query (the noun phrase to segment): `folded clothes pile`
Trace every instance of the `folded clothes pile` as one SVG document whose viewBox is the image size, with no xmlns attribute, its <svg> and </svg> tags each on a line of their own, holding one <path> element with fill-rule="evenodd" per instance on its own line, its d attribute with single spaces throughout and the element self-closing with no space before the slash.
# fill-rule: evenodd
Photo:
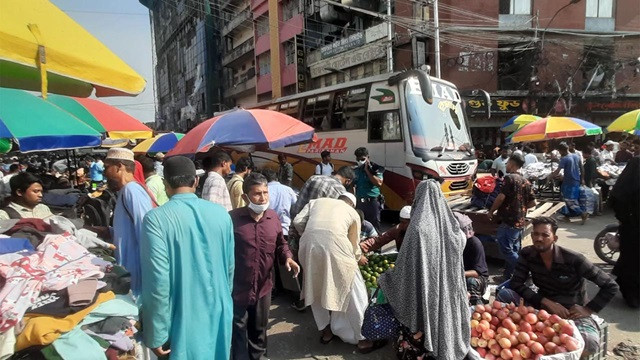
<svg viewBox="0 0 640 360">
<path fill-rule="evenodd" d="M 136 345 L 134 337 L 138 330 L 138 309 L 129 294 L 130 286 L 130 276 L 126 269 L 114 264 L 105 247 L 97 243 L 89 243 L 98 246 L 88 249 L 80 244 L 76 237 L 66 232 L 62 234 L 47 234 L 36 247 L 31 240 L 9 237 L 0 238 L 0 348 L 0 359 L 115 359 L 134 355 Z"/>
<path fill-rule="evenodd" d="M 525 166 L 520 169 L 521 174 L 527 179 L 532 180 L 544 180 L 548 178 L 551 173 L 557 169 L 558 164 L 554 162 L 548 163 L 539 162 L 535 163 L 532 163 Z M 559 175 L 563 175 L 563 170 L 561 170 Z"/>
</svg>

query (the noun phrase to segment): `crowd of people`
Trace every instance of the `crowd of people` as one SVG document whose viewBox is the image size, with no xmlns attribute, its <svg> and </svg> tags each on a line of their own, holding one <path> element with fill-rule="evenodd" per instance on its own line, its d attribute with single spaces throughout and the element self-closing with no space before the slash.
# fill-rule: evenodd
<svg viewBox="0 0 640 360">
<path fill-rule="evenodd" d="M 35 159 L 35 164 L 8 164 L 2 183 L 8 178 L 10 192 L 0 213 L 0 219 L 32 218 L 45 219 L 53 214 L 41 201 L 45 182 L 40 176 L 51 176 L 57 180 L 47 184 L 50 190 L 67 178 L 76 186 L 90 191 L 108 188 L 117 193 L 111 226 L 90 228 L 114 248 L 114 258 L 129 272 L 131 295 L 141 311 L 143 341 L 159 358 L 197 359 L 206 357 L 240 359 L 265 359 L 268 353 L 266 340 L 273 289 L 290 292 L 293 308 L 302 311 L 310 307 L 322 344 L 330 344 L 336 337 L 365 354 L 384 346 L 386 341 L 366 339 L 361 332 L 370 295 L 359 267 L 368 263 L 367 253 L 378 252 L 394 241 L 398 256 L 394 267 L 379 277 L 378 284 L 400 325 L 402 334 L 416 344 L 412 358 L 464 359 L 469 351 L 469 305 L 485 304 L 489 275 L 483 245 L 474 233 L 472 222 L 466 215 L 451 211 L 436 180 L 424 180 L 416 189 L 413 204 L 400 209 L 398 224 L 385 231 L 381 227 L 383 167 L 372 161 L 366 148 L 354 150 L 356 166 L 333 167 L 330 153 L 323 153 L 314 173 L 297 192 L 292 189 L 293 169 L 285 155 L 278 156 L 278 166 L 257 170 L 249 157 L 240 157 L 235 161 L 223 150 L 212 151 L 199 163 L 185 157 L 137 156 L 129 149 L 113 148 L 103 157 L 85 157 L 86 170 L 56 167 L 56 159 Z M 489 167 L 504 178 L 503 186 L 488 214 L 500 220 L 497 241 L 507 263 L 501 281 L 509 284 L 497 296 L 506 303 L 523 297 L 527 303 L 575 321 L 587 342 L 586 354 L 597 352 L 598 334 L 589 317 L 608 304 L 620 287 L 626 299 L 638 293 L 637 260 L 631 252 L 637 248 L 638 214 L 627 194 L 635 185 L 622 190 L 615 186 L 611 193 L 617 217 L 623 222 L 621 268 L 617 270 L 617 282 L 579 254 L 556 245 L 557 221 L 548 217 L 533 221 L 533 246 L 520 249 L 527 210 L 536 204 L 531 184 L 519 174 L 519 169 L 536 157 L 528 147 L 505 149 Z M 568 211 L 574 210 L 568 196 L 576 182 L 581 185 L 585 167 L 568 145 L 559 144 L 560 168 L 564 170 L 563 191 Z M 638 179 L 638 157 L 606 153 L 595 155 L 590 150 L 583 152 L 586 164 L 594 156 L 630 161 L 622 179 Z M 601 288 L 595 298 L 587 301 L 584 281 L 593 281 Z M 294 289 L 283 286 L 285 282 L 299 285 Z M 201 165 L 204 175 L 200 177 L 196 168 Z M 533 286 L 526 280 L 531 272 Z"/>
</svg>

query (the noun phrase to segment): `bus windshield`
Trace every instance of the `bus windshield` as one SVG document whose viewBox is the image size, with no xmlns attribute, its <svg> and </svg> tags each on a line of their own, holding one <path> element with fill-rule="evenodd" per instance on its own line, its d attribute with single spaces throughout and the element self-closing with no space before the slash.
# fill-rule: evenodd
<svg viewBox="0 0 640 360">
<path fill-rule="evenodd" d="M 428 104 L 422 97 L 417 79 L 409 78 L 405 90 L 406 102 L 412 146 L 416 156 L 424 157 L 445 156 L 449 153 L 460 151 L 471 157 L 471 146 L 459 95 L 455 88 L 437 83 L 433 83 L 433 104 Z"/>
</svg>

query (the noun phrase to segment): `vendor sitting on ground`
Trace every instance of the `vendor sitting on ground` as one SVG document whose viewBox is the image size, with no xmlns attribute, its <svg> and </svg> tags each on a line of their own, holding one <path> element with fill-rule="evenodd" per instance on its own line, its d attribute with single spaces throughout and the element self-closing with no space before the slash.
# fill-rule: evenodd
<svg viewBox="0 0 640 360">
<path fill-rule="evenodd" d="M 565 319 L 573 319 L 585 342 L 585 348 L 581 358 L 585 358 L 598 351 L 600 338 L 598 326 L 591 315 L 601 310 L 611 301 L 618 291 L 618 286 L 609 275 L 586 259 L 583 255 L 556 245 L 558 238 L 556 234 L 558 227 L 556 220 L 549 217 L 540 217 L 532 220 L 532 234 L 533 245 L 526 247 L 521 250 L 519 259 L 508 289 L 500 290 L 497 296 L 498 301 L 508 303 L 513 302 L 517 304 L 522 297 L 527 304 L 540 309 L 544 309 Z M 598 285 L 600 289 L 594 298 L 587 302 L 586 293 L 586 279 Z M 530 272 L 533 283 L 540 289 L 536 293 L 525 284 Z"/>
<path fill-rule="evenodd" d="M 489 274 L 483 245 L 479 239 L 475 236 L 471 220 L 468 216 L 458 212 L 453 212 L 460 226 L 461 230 L 465 233 L 467 240 L 463 253 L 464 275 L 465 275 L 467 291 L 470 305 L 477 305 L 484 304 L 483 296 L 487 288 Z"/>
<path fill-rule="evenodd" d="M 10 203 L 0 211 L 0 220 L 30 218 L 43 219 L 53 214 L 47 205 L 42 204 L 43 188 L 40 179 L 36 176 L 27 172 L 23 172 L 17 174 L 11 178 L 10 182 L 11 192 Z"/>
<path fill-rule="evenodd" d="M 411 210 L 411 206 L 404 206 L 400 212 L 400 223 L 385 232 L 381 235 L 367 239 L 361 242 L 360 245 L 362 252 L 365 253 L 378 250 L 395 239 L 397 251 L 399 251 L 403 241 L 410 220 Z"/>
</svg>

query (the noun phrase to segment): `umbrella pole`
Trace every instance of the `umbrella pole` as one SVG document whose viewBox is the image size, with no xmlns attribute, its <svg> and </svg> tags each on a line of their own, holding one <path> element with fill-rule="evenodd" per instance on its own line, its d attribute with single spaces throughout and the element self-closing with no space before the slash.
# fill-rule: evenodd
<svg viewBox="0 0 640 360">
<path fill-rule="evenodd" d="M 69 174 L 69 180 L 71 180 L 71 161 L 69 153 L 69 150 L 65 150 L 66 157 L 67 163 L 67 170 Z M 70 181 L 71 187 L 74 188 L 76 187 L 72 184 L 74 183 Z"/>
</svg>

